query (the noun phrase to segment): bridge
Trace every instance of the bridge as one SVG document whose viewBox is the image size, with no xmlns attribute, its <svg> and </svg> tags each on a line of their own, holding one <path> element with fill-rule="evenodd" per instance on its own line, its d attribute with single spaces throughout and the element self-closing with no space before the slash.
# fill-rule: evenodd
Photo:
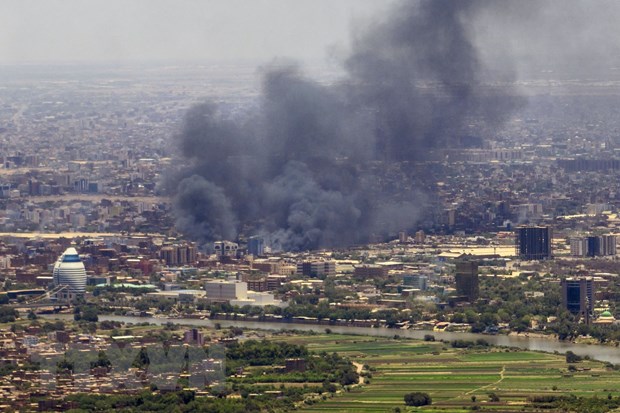
<svg viewBox="0 0 620 413">
<path fill-rule="evenodd" d="M 12 303 L 7 305 L 16 308 L 31 308 L 52 307 L 61 309 L 63 307 L 70 307 L 71 305 L 68 300 L 60 300 L 57 298 L 57 294 L 69 288 L 67 285 L 59 285 L 48 291 L 46 291 L 42 294 L 21 303 Z"/>
</svg>

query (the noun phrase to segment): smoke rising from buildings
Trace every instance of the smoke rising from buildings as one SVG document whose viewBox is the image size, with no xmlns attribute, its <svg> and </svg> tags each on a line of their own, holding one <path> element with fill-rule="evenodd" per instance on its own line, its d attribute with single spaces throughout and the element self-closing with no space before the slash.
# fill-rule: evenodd
<svg viewBox="0 0 620 413">
<path fill-rule="evenodd" d="M 425 203 L 425 193 L 412 185 L 386 189 L 382 169 L 395 162 L 426 160 L 432 151 L 450 145 L 454 139 L 466 133 L 466 125 L 474 118 L 491 124 L 500 122 L 516 103 L 514 99 L 495 93 L 484 86 L 480 77 L 485 71 L 472 38 L 469 22 L 489 2 L 440 0 L 398 2 L 391 13 L 354 38 L 351 54 L 344 61 L 346 76 L 337 84 L 326 86 L 304 76 L 301 69 L 292 64 L 269 67 L 264 71 L 259 110 L 242 118 L 231 118 L 213 104 L 207 103 L 193 107 L 187 114 L 179 139 L 186 165 L 176 177 L 174 201 L 178 230 L 204 242 L 223 238 L 232 239 L 239 235 L 264 234 L 275 248 L 298 250 L 348 245 L 391 234 L 415 224 Z"/>
</svg>

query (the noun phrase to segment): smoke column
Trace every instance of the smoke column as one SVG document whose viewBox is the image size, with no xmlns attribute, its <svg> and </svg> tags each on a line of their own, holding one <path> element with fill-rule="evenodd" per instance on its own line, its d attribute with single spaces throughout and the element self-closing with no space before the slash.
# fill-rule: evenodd
<svg viewBox="0 0 620 413">
<path fill-rule="evenodd" d="M 424 0 L 399 2 L 385 19 L 377 22 L 354 40 L 352 51 L 345 61 L 346 76 L 337 85 L 325 86 L 307 78 L 296 65 L 272 67 L 265 70 L 259 110 L 242 118 L 230 119 L 215 105 L 207 103 L 190 108 L 178 139 L 186 166 L 174 179 L 174 205 L 177 229 L 202 242 L 260 234 L 265 235 L 274 247 L 286 250 L 300 250 L 351 245 L 389 234 L 414 225 L 425 203 L 425 193 L 410 182 L 393 189 L 385 183 L 385 168 L 396 162 L 426 160 L 432 150 L 444 147 L 463 132 L 465 124 L 473 118 L 482 119 L 488 124 L 500 122 L 505 113 L 509 113 L 514 103 L 511 99 L 490 92 L 482 86 L 480 75 L 484 71 L 466 23 L 480 10 L 482 2 L 466 0 Z"/>
</svg>

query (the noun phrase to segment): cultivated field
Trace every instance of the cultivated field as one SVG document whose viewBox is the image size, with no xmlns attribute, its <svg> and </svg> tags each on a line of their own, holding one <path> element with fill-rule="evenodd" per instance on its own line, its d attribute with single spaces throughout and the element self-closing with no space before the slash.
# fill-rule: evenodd
<svg viewBox="0 0 620 413">
<path fill-rule="evenodd" d="M 620 371 L 614 371 L 600 362 L 585 360 L 575 364 L 576 371 L 569 371 L 564 355 L 549 354 L 497 348 L 463 349 L 454 349 L 447 343 L 324 334 L 325 335 L 284 337 L 278 339 L 307 345 L 313 351 L 337 352 L 351 357 L 354 362 L 369 366 L 372 371 L 370 383 L 353 389 L 349 392 L 306 407 L 301 411 L 312 412 L 390 412 L 397 408 L 407 412 L 403 399 L 405 393 L 420 391 L 429 393 L 433 401 L 432 406 L 408 409 L 415 411 L 462 412 L 472 410 L 500 412 L 528 412 L 541 411 L 526 406 L 526 397 L 534 395 L 569 395 L 604 398 L 620 396 Z M 491 403 L 489 393 L 494 393 L 500 400 Z"/>
</svg>

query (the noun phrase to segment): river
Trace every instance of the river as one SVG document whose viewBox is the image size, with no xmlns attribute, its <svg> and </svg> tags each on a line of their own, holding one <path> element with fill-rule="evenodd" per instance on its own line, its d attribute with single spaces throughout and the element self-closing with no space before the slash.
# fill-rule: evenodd
<svg viewBox="0 0 620 413">
<path fill-rule="evenodd" d="M 488 335 L 472 333 L 442 332 L 437 332 L 425 330 L 406 330 L 392 329 L 381 327 L 373 328 L 346 326 L 332 326 L 278 322 L 241 321 L 235 320 L 218 320 L 183 318 L 166 318 L 99 315 L 99 321 L 105 320 L 129 323 L 147 323 L 161 325 L 171 322 L 175 324 L 214 328 L 216 323 L 224 327 L 237 327 L 268 330 L 292 330 L 324 332 L 327 327 L 334 333 L 386 337 L 397 335 L 401 337 L 415 339 L 423 339 L 425 335 L 432 334 L 436 340 L 471 340 L 484 339 L 492 345 L 514 347 L 526 350 L 563 353 L 570 351 L 583 357 L 587 356 L 591 358 L 616 364 L 620 364 L 620 348 L 608 346 L 591 344 L 580 344 L 561 341 L 549 338 L 497 335 Z M 51 315 L 40 315 L 40 317 L 49 319 L 72 320 L 74 315 L 68 314 L 53 314 Z"/>
</svg>

